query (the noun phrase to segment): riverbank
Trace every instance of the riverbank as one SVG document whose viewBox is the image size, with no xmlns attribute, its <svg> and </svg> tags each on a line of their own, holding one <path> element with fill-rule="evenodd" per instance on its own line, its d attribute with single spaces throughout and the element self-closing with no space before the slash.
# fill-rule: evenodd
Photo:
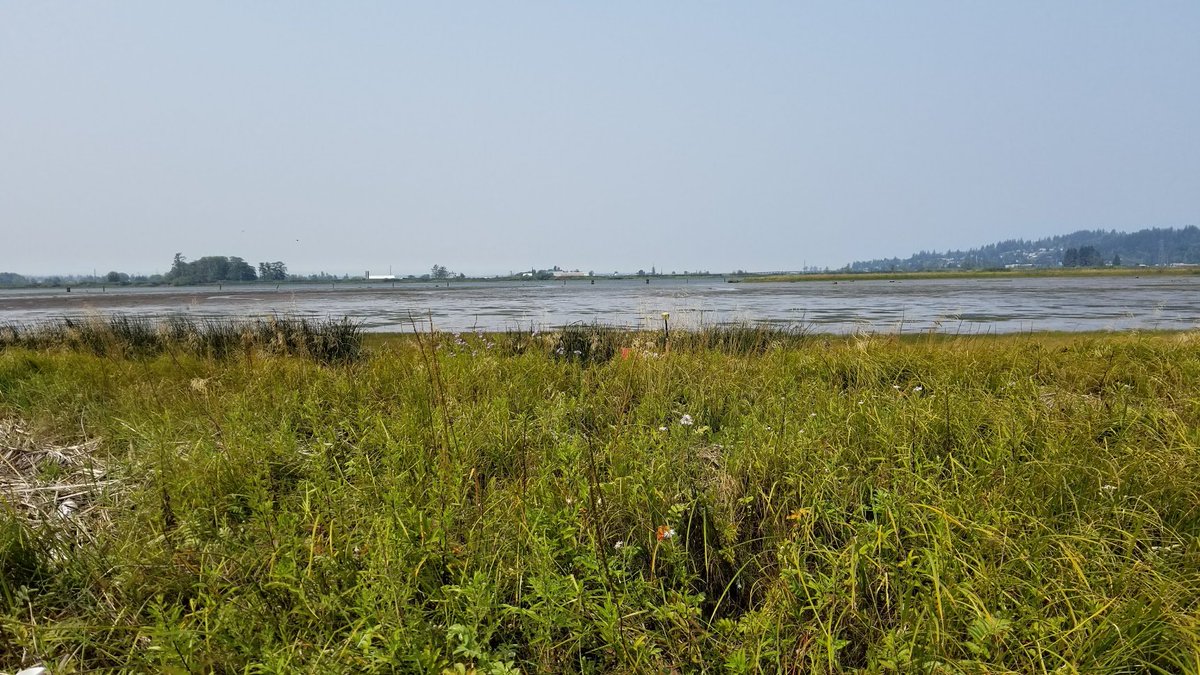
<svg viewBox="0 0 1200 675">
<path fill-rule="evenodd" d="M 0 349 L 0 645 L 0 670 L 42 663 L 52 670 L 458 672 L 846 671 L 1190 672 L 1200 647 L 1200 406 L 1192 393 L 1200 375 L 1200 337 L 1195 333 L 986 336 L 838 337 L 746 328 L 673 333 L 593 330 L 370 336 L 344 358 L 320 359 L 298 340 L 233 342 L 238 348 L 211 351 L 186 334 L 146 351 L 118 347 L 120 338 Z"/>
</svg>

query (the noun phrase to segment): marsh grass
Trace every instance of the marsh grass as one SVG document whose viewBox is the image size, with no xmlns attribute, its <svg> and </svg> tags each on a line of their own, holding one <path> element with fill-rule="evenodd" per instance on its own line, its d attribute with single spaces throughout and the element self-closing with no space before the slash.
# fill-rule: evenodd
<svg viewBox="0 0 1200 675">
<path fill-rule="evenodd" d="M 499 346 L 503 354 L 516 355 L 535 352 L 546 354 L 560 361 L 570 361 L 585 365 L 605 363 L 618 357 L 656 356 L 672 351 L 708 352 L 729 355 L 759 355 L 771 349 L 802 345 L 811 339 L 809 327 L 800 325 L 778 325 L 767 323 L 738 323 L 673 329 L 669 334 L 665 331 L 635 331 L 620 327 L 596 323 L 574 323 L 549 332 L 512 330 L 492 337 L 477 336 L 485 347 Z M 466 347 L 468 343 L 458 334 L 452 346 Z"/>
<path fill-rule="evenodd" d="M 148 350 L 135 359 L 89 348 L 9 344 L 0 355 L 0 413 L 23 422 L 35 446 L 96 442 L 97 458 L 123 489 L 96 497 L 107 519 L 69 549 L 40 546 L 62 522 L 29 520 L 7 495 L 0 514 L 0 669 L 40 662 L 62 670 L 121 669 L 162 672 L 664 672 L 1200 672 L 1200 397 L 1200 341 L 1193 334 L 942 338 L 820 337 L 750 327 L 705 335 L 634 333 L 579 326 L 549 333 L 374 336 L 357 359 L 334 369 L 287 349 L 246 358 L 215 358 L 216 349 Z"/>
<path fill-rule="evenodd" d="M 303 356 L 321 363 L 332 364 L 352 362 L 360 356 L 363 339 L 361 324 L 347 319 L 323 320 L 281 316 L 247 320 L 205 319 L 197 320 L 175 316 L 161 319 L 139 316 L 116 315 L 107 318 L 93 317 L 78 319 L 68 317 L 37 323 L 0 325 L 0 350 L 19 348 L 41 350 L 61 349 L 91 353 L 98 356 L 137 357 L 179 352 L 201 357 L 220 358 L 256 351 L 279 355 Z"/>
</svg>

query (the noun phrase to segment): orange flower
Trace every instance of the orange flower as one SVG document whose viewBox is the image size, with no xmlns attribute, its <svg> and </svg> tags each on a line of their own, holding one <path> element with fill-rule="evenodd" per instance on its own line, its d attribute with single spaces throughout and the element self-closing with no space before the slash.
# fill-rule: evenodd
<svg viewBox="0 0 1200 675">
<path fill-rule="evenodd" d="M 656 528 L 656 537 L 659 542 L 674 537 L 676 533 L 675 530 L 668 525 L 661 525 Z"/>
</svg>

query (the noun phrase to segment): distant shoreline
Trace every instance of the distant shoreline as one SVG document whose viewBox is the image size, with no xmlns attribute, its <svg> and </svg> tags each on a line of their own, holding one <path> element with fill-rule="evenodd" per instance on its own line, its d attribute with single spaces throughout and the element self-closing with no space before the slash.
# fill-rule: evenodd
<svg viewBox="0 0 1200 675">
<path fill-rule="evenodd" d="M 765 273 L 759 271 L 719 274 L 632 274 L 558 277 L 554 279 L 533 279 L 517 276 L 471 276 L 448 279 L 366 279 L 359 277 L 326 280 L 294 279 L 283 281 L 214 281 L 181 285 L 167 282 L 143 282 L 121 283 L 98 281 L 87 281 L 68 283 L 17 283 L 13 285 L 0 285 L 0 291 L 22 291 L 26 289 L 77 289 L 87 291 L 128 288 L 179 288 L 182 294 L 188 288 L 220 289 L 225 288 L 248 291 L 276 292 L 288 288 L 312 288 L 327 287 L 336 291 L 349 287 L 358 288 L 409 286 L 453 286 L 467 283 L 565 283 L 594 285 L 595 281 L 621 281 L 696 280 L 759 283 L 814 281 L 897 281 L 995 279 L 1035 279 L 1039 277 L 1156 276 L 1181 276 L 1200 275 L 1200 265 L 1189 267 L 1056 268 L 896 271 L 819 271 L 815 273 Z"/>
<path fill-rule="evenodd" d="M 1154 276 L 1186 276 L 1200 274 L 1200 266 L 1194 267 L 1090 268 L 1069 269 L 1059 268 L 1043 268 L 1012 270 L 962 270 L 903 272 L 838 272 L 822 273 L 745 275 L 739 280 L 750 283 L 787 282 L 839 281 L 967 279 L 1062 277 L 1131 277 Z"/>
</svg>

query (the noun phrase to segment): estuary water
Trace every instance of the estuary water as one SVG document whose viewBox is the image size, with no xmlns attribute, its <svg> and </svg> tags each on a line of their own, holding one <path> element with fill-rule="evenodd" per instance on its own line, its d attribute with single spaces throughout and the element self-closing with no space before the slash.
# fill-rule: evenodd
<svg viewBox="0 0 1200 675">
<path fill-rule="evenodd" d="M 276 314 L 320 318 L 350 317 L 372 331 L 428 330 L 430 321 L 439 331 L 547 329 L 578 322 L 638 327 L 661 326 L 661 312 L 670 312 L 673 327 L 765 322 L 823 333 L 873 332 L 890 334 L 923 331 L 968 334 L 1024 332 L 1200 328 L 1200 276 L 1148 277 L 1041 278 L 753 283 L 728 283 L 720 279 L 595 280 L 487 282 L 342 282 L 331 284 L 236 285 L 192 287 L 39 289 L 0 290 L 0 323 L 26 323 L 55 318 L 125 314 L 158 317 L 181 315 L 197 318 L 247 318 Z"/>
</svg>

